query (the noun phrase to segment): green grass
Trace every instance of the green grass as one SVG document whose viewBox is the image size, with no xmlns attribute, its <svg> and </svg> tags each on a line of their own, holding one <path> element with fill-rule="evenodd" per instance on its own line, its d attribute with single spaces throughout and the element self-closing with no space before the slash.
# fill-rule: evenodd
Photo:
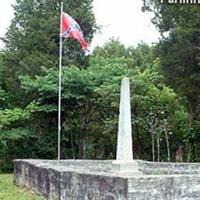
<svg viewBox="0 0 200 200">
<path fill-rule="evenodd" d="M 11 174 L 0 174 L 0 200 L 43 200 L 42 198 L 37 196 L 37 195 L 30 191 L 24 188 L 20 188 L 13 185 L 13 175 Z"/>
</svg>

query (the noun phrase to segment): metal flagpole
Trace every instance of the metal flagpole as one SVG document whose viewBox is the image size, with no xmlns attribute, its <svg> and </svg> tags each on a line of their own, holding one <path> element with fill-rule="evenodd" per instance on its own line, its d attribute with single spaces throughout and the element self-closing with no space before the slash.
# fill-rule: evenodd
<svg viewBox="0 0 200 200">
<path fill-rule="evenodd" d="M 62 42 L 62 20 L 63 6 L 63 2 L 61 2 L 60 17 L 60 42 L 59 59 L 59 84 L 58 101 L 58 160 L 60 160 L 60 144 L 61 142 L 60 143 L 61 133 L 61 88 L 62 72 L 62 45 L 63 47 Z"/>
</svg>

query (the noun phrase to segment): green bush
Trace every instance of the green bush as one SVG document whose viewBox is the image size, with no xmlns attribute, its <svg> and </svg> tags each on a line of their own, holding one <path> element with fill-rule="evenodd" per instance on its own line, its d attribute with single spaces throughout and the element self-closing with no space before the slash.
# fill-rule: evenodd
<svg viewBox="0 0 200 200">
<path fill-rule="evenodd" d="M 0 131 L 0 170 L 4 172 L 12 171 L 13 167 L 13 161 L 14 159 L 23 158 L 29 158 L 33 157 L 33 149 L 35 148 L 35 144 L 36 139 L 30 130 L 25 129 L 21 128 L 16 128 L 18 129 L 12 129 L 8 131 Z"/>
</svg>

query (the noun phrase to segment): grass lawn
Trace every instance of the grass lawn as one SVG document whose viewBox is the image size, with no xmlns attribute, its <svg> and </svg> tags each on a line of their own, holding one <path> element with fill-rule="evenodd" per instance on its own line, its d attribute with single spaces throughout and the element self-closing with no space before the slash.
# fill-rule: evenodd
<svg viewBox="0 0 200 200">
<path fill-rule="evenodd" d="M 44 200 L 40 197 L 39 197 L 30 191 L 24 188 L 19 188 L 13 185 L 13 175 L 11 174 L 0 174 L 0 200 Z"/>
</svg>

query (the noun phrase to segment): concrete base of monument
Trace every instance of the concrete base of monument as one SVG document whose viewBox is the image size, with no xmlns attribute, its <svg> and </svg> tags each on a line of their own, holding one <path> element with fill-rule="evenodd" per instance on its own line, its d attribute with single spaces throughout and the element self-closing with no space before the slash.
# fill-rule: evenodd
<svg viewBox="0 0 200 200">
<path fill-rule="evenodd" d="M 128 170 L 124 164 L 114 162 L 111 160 L 61 160 L 60 162 L 53 160 L 14 160 L 14 183 L 19 186 L 26 187 L 42 196 L 46 199 L 57 200 L 138 200 L 200 200 L 200 163 L 156 163 L 139 160 L 134 160 L 136 165 L 129 164 Z M 120 173 L 126 170 L 131 172 L 131 167 L 133 167 L 133 173 Z"/>
<path fill-rule="evenodd" d="M 143 174 L 142 171 L 139 170 L 138 162 L 134 160 L 130 161 L 116 160 L 115 159 L 112 163 L 111 170 L 112 172 L 121 174 L 122 175 L 141 175 Z"/>
</svg>

